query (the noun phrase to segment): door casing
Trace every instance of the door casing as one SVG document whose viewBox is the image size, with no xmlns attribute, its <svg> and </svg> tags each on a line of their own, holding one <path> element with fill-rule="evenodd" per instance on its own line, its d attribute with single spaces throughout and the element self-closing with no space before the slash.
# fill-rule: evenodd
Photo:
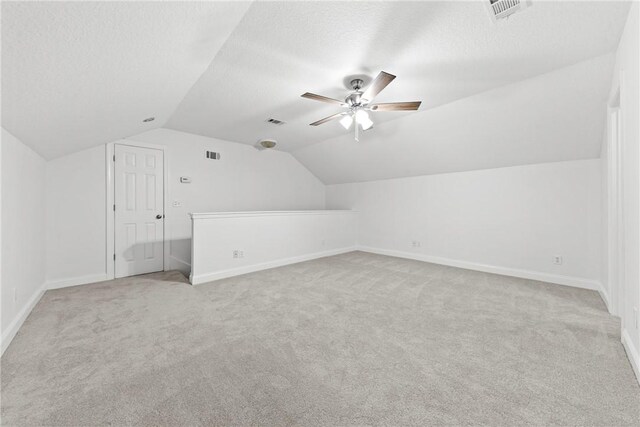
<svg viewBox="0 0 640 427">
<path fill-rule="evenodd" d="M 163 208 L 165 217 L 163 223 L 164 228 L 163 259 L 165 272 L 169 265 L 169 255 L 170 245 L 168 236 L 170 232 L 170 213 L 168 210 L 169 202 L 168 204 L 169 165 L 166 146 L 123 139 L 109 143 L 105 145 L 106 177 L 106 202 L 105 206 L 106 212 L 106 266 L 107 280 L 115 279 L 115 263 L 114 259 L 115 251 L 115 215 L 113 210 L 113 206 L 115 197 L 115 165 L 114 161 L 115 149 L 115 145 L 125 145 L 142 148 L 151 148 L 163 151 L 163 165 L 164 169 L 163 186 Z"/>
<path fill-rule="evenodd" d="M 622 206 L 622 182 L 621 171 L 622 149 L 620 129 L 621 119 L 621 111 L 618 105 L 609 106 L 608 116 L 607 145 L 608 156 L 607 173 L 607 205 L 608 215 L 607 234 L 608 238 L 607 247 L 607 267 L 608 275 L 607 279 L 609 292 L 609 312 L 615 315 L 620 315 L 624 286 L 624 268 L 623 261 L 624 249 L 623 242 L 624 238 L 623 229 L 624 228 Z"/>
</svg>

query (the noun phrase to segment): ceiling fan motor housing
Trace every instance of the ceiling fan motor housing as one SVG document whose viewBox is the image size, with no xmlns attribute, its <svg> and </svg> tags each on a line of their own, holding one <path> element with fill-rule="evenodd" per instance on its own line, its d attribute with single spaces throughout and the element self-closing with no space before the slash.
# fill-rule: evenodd
<svg viewBox="0 0 640 427">
<path fill-rule="evenodd" d="M 345 103 L 350 107 L 355 107 L 360 106 L 362 102 L 362 98 L 361 97 L 362 93 L 358 92 L 354 92 L 356 93 L 351 94 L 345 99 Z"/>
<path fill-rule="evenodd" d="M 365 82 L 361 79 L 357 78 L 350 81 L 353 90 L 358 91 L 363 87 L 364 83 Z"/>
</svg>

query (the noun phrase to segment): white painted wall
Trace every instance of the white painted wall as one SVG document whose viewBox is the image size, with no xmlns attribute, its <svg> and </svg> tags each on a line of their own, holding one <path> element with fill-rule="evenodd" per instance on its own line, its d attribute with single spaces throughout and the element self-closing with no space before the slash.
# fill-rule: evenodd
<svg viewBox="0 0 640 427">
<path fill-rule="evenodd" d="M 419 259 L 579 286 L 597 288 L 600 274 L 600 159 L 524 166 L 327 186 L 327 209 L 356 209 L 359 213 L 359 245 Z M 552 258 L 555 254 L 563 257 L 563 265 L 553 265 Z M 413 247 L 412 241 L 420 242 L 420 247 Z"/>
<path fill-rule="evenodd" d="M 621 301 L 620 314 L 622 321 L 622 338 L 638 378 L 640 379 L 640 334 L 638 314 L 640 306 L 640 126 L 640 4 L 633 2 L 624 31 L 616 55 L 612 86 L 612 94 L 620 88 L 621 129 L 622 139 L 622 169 L 620 173 L 622 180 L 622 214 L 623 240 L 622 244 L 624 265 L 621 273 Z"/>
<path fill-rule="evenodd" d="M 46 222 L 47 276 L 49 287 L 58 287 L 78 283 L 87 283 L 107 279 L 106 269 L 105 222 L 106 185 L 105 146 L 98 146 L 49 161 L 46 168 L 46 194 L 47 216 Z"/>
<path fill-rule="evenodd" d="M 45 281 L 45 165 L 44 159 L 2 128 L 1 132 L 2 168 L 2 191 L 1 224 L 2 232 L 1 285 L 1 311 L 2 348 L 3 352 L 43 292 Z"/>
<path fill-rule="evenodd" d="M 325 186 L 293 157 L 289 153 L 272 150 L 260 151 L 246 145 L 165 129 L 158 129 L 129 138 L 129 140 L 166 145 L 169 165 L 169 200 L 182 202 L 182 207 L 169 207 L 166 215 L 170 230 L 166 237 L 171 243 L 172 268 L 184 268 L 185 264 L 190 264 L 191 240 L 191 221 L 188 214 L 194 212 L 206 212 L 323 209 L 325 202 Z M 209 160 L 204 157 L 207 150 L 221 153 L 221 160 Z M 191 184 L 181 184 L 178 179 L 182 176 L 190 176 Z"/>
<path fill-rule="evenodd" d="M 169 207 L 166 216 L 168 228 L 166 238 L 171 240 L 171 263 L 167 268 L 188 271 L 190 262 L 191 223 L 187 213 L 198 211 L 203 212 L 257 210 L 324 209 L 325 186 L 289 154 L 277 151 L 260 151 L 245 145 L 164 129 L 158 129 L 129 138 L 121 142 L 142 142 L 165 145 L 168 158 L 169 201 L 178 200 L 183 206 L 175 208 Z M 51 214 L 47 221 L 48 279 L 52 287 L 96 281 L 106 276 L 105 251 L 107 237 L 105 226 L 106 151 L 104 145 L 50 161 L 47 168 L 47 206 Z M 222 153 L 219 161 L 205 159 L 206 149 Z M 192 184 L 179 184 L 179 176 L 190 176 Z"/>
<path fill-rule="evenodd" d="M 196 284 L 330 255 L 347 252 L 355 249 L 357 234 L 356 213 L 351 211 L 308 210 L 303 211 L 227 213 L 209 214 L 205 213 L 193 215 L 193 260 L 191 282 Z M 238 257 L 234 257 L 234 251 L 241 251 Z"/>
</svg>

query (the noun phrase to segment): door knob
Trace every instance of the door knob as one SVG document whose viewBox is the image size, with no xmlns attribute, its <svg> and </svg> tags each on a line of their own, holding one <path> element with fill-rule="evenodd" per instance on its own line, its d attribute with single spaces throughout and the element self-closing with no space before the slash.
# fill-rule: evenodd
<svg viewBox="0 0 640 427">
<path fill-rule="evenodd" d="M 157 216 L 156 214 L 156 219 L 162 219 L 163 217 L 163 215 L 159 214 Z"/>
</svg>

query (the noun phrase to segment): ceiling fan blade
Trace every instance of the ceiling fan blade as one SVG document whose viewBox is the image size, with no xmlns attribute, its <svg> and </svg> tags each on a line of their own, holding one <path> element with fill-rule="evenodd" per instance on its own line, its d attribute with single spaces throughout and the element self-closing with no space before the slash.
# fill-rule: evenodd
<svg viewBox="0 0 640 427">
<path fill-rule="evenodd" d="M 307 92 L 300 96 L 302 97 L 310 99 L 328 103 L 335 104 L 344 105 L 344 102 L 339 100 Z"/>
<path fill-rule="evenodd" d="M 370 109 L 374 111 L 413 111 L 418 110 L 421 104 L 421 101 L 415 101 L 413 102 L 402 102 L 386 103 L 382 103 L 370 105 Z"/>
<path fill-rule="evenodd" d="M 344 115 L 346 113 L 339 113 L 332 115 L 319 120 L 310 124 L 310 126 L 317 126 L 327 122 L 338 118 Z"/>
<path fill-rule="evenodd" d="M 366 90 L 362 95 L 362 98 L 371 101 L 389 84 L 397 77 L 382 70 L 375 79 L 371 83 Z"/>
</svg>

